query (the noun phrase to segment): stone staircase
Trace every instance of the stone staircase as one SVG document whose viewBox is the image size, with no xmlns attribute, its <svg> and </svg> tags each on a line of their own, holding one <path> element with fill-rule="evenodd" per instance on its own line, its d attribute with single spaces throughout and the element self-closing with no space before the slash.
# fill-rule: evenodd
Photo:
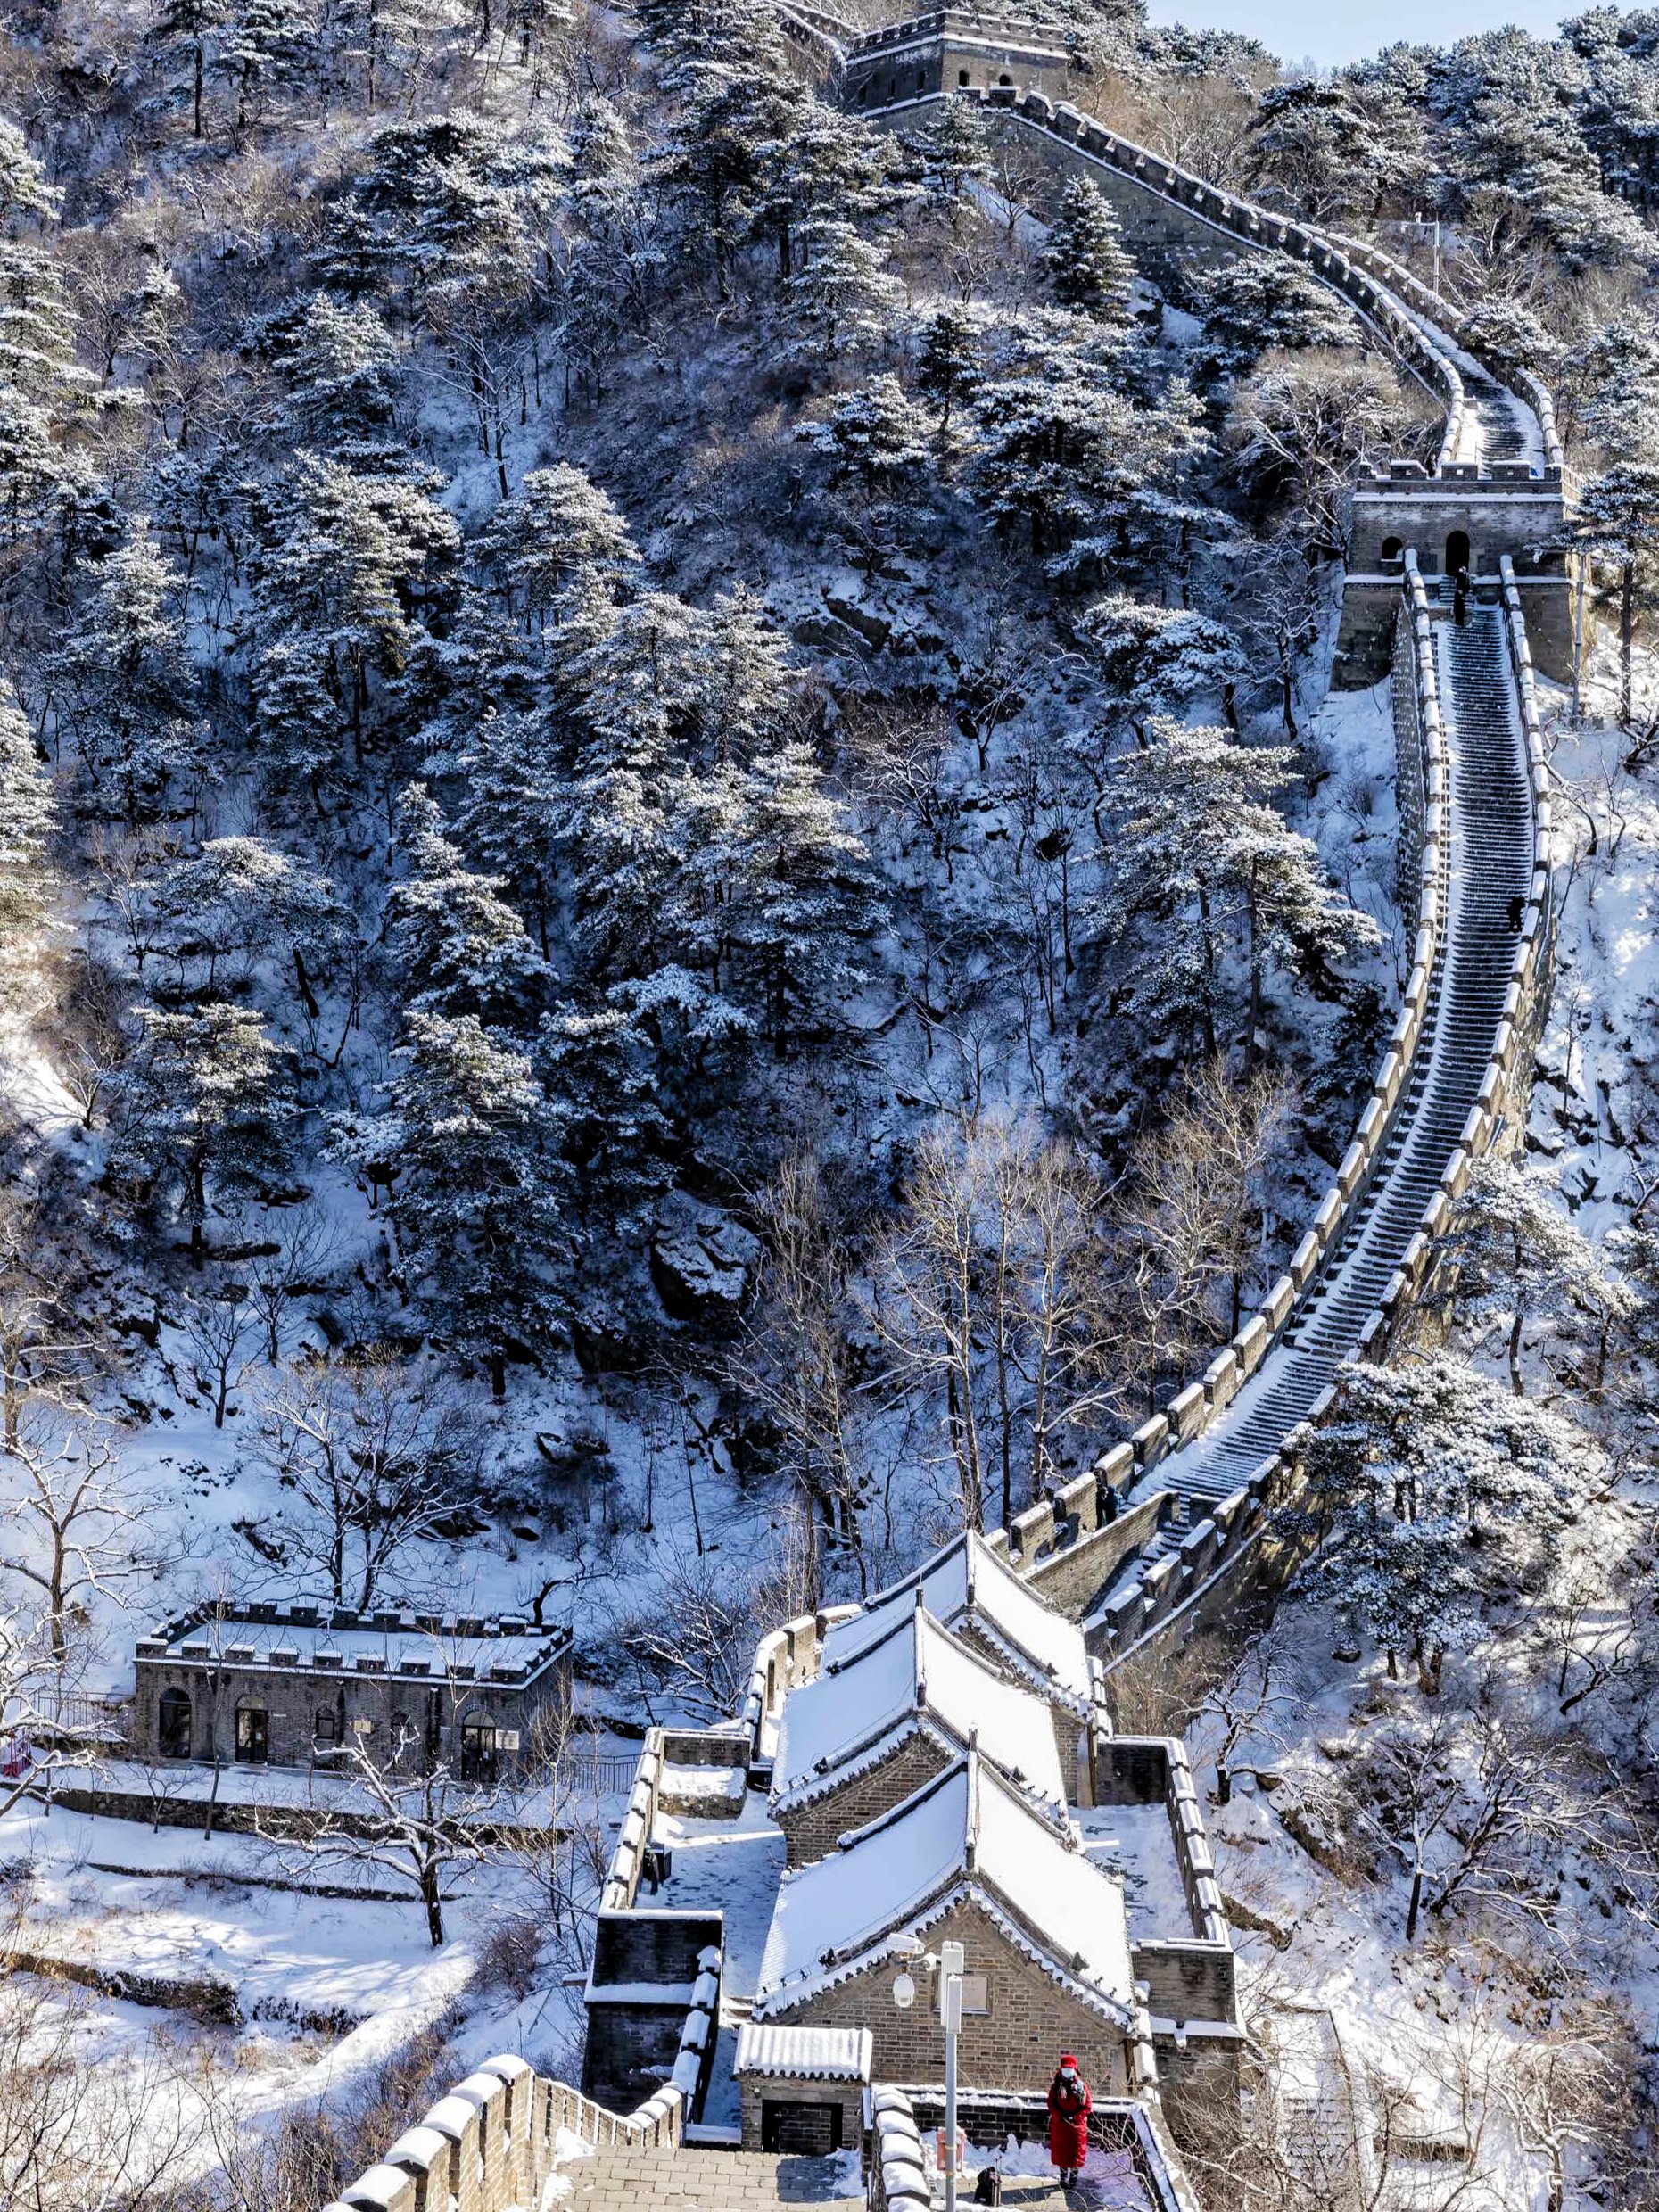
<svg viewBox="0 0 1659 2212">
<path fill-rule="evenodd" d="M 1231 1493 L 1308 1412 L 1349 1355 L 1416 1231 L 1480 1089 L 1504 1004 L 1531 864 L 1531 819 L 1521 723 L 1500 608 L 1472 605 L 1464 629 L 1445 619 L 1436 624 L 1437 658 L 1452 774 L 1452 840 L 1445 949 L 1432 977 L 1427 1026 L 1387 1142 L 1341 1239 L 1300 1304 L 1279 1346 L 1207 1433 L 1160 1463 L 1148 1482 L 1176 1490 L 1184 1507 L 1149 1550 L 1148 1560 L 1171 1549 L 1210 1502 Z"/>
</svg>

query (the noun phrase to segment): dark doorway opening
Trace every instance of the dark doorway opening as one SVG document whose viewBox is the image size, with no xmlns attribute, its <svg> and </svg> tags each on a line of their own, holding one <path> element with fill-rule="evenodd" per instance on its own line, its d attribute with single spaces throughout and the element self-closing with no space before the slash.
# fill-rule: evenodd
<svg viewBox="0 0 1659 2212">
<path fill-rule="evenodd" d="M 161 1756 L 183 1759 L 190 1758 L 192 1745 L 192 1710 L 188 1693 L 176 1688 L 163 1691 L 159 1704 L 159 1748 Z"/>
<path fill-rule="evenodd" d="M 1460 569 L 1468 569 L 1473 573 L 1470 540 L 1466 532 L 1456 531 L 1449 534 L 1446 543 L 1446 573 L 1454 578 Z"/>
<path fill-rule="evenodd" d="M 825 2156 L 843 2147 L 843 2112 L 841 2105 L 764 2099 L 762 2109 L 763 2150 L 780 2154 L 817 2157 Z"/>
<path fill-rule="evenodd" d="M 263 1764 L 268 1762 L 268 1712 L 262 1704 L 245 1703 L 238 1705 L 235 1717 L 235 1758 L 241 1763 Z"/>
</svg>

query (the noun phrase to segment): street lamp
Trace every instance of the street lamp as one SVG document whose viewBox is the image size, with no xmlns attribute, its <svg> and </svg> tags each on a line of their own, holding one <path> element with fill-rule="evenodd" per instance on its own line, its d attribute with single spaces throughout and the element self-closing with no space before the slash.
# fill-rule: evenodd
<svg viewBox="0 0 1659 2212">
<path fill-rule="evenodd" d="M 962 1981 L 965 1969 L 965 1949 L 960 1942 L 943 1941 L 937 1953 L 924 1952 L 920 1938 L 908 1933 L 891 1937 L 888 1947 L 892 1955 L 918 1963 L 938 1974 L 938 2009 L 945 2043 L 945 2108 L 942 2152 L 945 2192 L 945 2212 L 957 2212 L 958 2157 L 958 2042 L 962 2020 Z M 900 1970 L 891 1987 L 896 2008 L 907 2012 L 915 2003 L 918 1985 L 908 1969 Z"/>
</svg>

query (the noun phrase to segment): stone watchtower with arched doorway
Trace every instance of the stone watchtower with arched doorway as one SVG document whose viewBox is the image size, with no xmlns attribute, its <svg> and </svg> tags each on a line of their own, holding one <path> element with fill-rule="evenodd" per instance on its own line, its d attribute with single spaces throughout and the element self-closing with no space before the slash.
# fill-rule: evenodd
<svg viewBox="0 0 1659 2212">
<path fill-rule="evenodd" d="M 1565 541 L 1567 519 L 1564 474 L 1558 466 L 1535 472 L 1523 463 L 1449 464 L 1434 475 L 1416 462 L 1393 463 L 1387 476 L 1363 479 L 1355 490 L 1341 626 L 1333 676 L 1338 688 L 1366 688 L 1388 673 L 1406 550 L 1415 547 L 1421 572 L 1431 585 L 1466 565 L 1477 597 L 1497 590 L 1504 555 L 1512 562 L 1535 664 L 1546 676 L 1570 682 L 1573 664 L 1572 589 Z"/>
</svg>

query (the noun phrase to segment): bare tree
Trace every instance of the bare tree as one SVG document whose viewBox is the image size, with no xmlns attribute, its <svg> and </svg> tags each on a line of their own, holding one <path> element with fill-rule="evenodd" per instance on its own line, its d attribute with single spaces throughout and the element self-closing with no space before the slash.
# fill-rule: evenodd
<svg viewBox="0 0 1659 2212">
<path fill-rule="evenodd" d="M 253 1362 L 244 1357 L 256 1335 L 257 1322 L 249 1304 L 247 1284 L 227 1276 L 216 1288 L 188 1298 L 180 1325 L 197 1379 L 212 1399 L 215 1429 L 222 1429 L 230 1393 L 244 1380 Z"/>
<path fill-rule="evenodd" d="M 38 1205 L 11 1192 L 0 1192 L 0 1400 L 4 1412 L 3 1449 L 12 1455 L 17 1451 L 20 1424 L 30 1403 L 42 1397 L 59 1402 L 81 1395 L 82 1387 L 103 1364 L 103 1351 L 93 1332 L 72 1310 L 61 1259 L 45 1238 Z"/>
<path fill-rule="evenodd" d="M 480 1422 L 471 1408 L 442 1380 L 382 1349 L 337 1358 L 306 1358 L 279 1369 L 273 1379 L 260 1421 L 260 1450 L 266 1463 L 306 1510 L 292 1523 L 299 1552 L 323 1570 L 334 1602 L 344 1602 L 350 1580 L 359 1608 L 367 1608 L 388 1571 L 413 1543 L 435 1532 L 475 1487 L 482 1447 Z"/>
<path fill-rule="evenodd" d="M 1214 1756 L 1216 1777 L 1215 1802 L 1222 1806 L 1230 1803 L 1233 1792 L 1233 1762 L 1242 1742 L 1267 1732 L 1275 1717 L 1298 1708 L 1305 1696 L 1306 1682 L 1283 1631 L 1273 1628 L 1250 1640 L 1211 1688 L 1206 1702 L 1220 1729 Z"/>
<path fill-rule="evenodd" d="M 861 1597 L 869 1592 L 862 1512 L 865 1490 L 854 1468 L 849 1435 L 850 1387 L 843 1244 L 833 1221 L 817 1161 L 810 1152 L 797 1151 L 788 1158 L 756 1206 L 765 1256 L 755 1316 L 732 1364 L 733 1378 L 746 1395 L 769 1416 L 782 1437 L 784 1465 L 801 1502 L 807 1544 L 807 1604 L 819 1604 L 818 1526 L 851 1552 L 858 1567 Z"/>
<path fill-rule="evenodd" d="M 509 1792 L 500 1784 L 463 1783 L 446 1759 L 434 1757 L 419 1728 L 406 1721 L 392 1726 L 381 1747 L 361 1732 L 351 1738 L 334 1773 L 355 1785 L 351 1795 L 316 1809 L 302 1836 L 277 1838 L 281 1851 L 293 1862 L 376 1869 L 395 1879 L 421 1908 L 433 1949 L 444 1943 L 444 1880 L 453 1870 L 477 1867 L 498 1848 L 499 1830 L 517 1809 Z"/>
<path fill-rule="evenodd" d="M 151 1573 L 154 1564 L 144 1536 L 151 1501 L 120 1480 L 117 1452 L 98 1426 L 53 1409 L 37 1409 L 21 1424 L 12 1457 L 18 1472 L 0 1540 L 0 1577 L 20 1581 L 39 1591 L 54 1663 L 61 1669 L 67 1660 L 71 1642 L 86 1626 L 91 1603 L 97 1596 L 116 1596 L 132 1580 Z"/>
<path fill-rule="evenodd" d="M 206 2134 L 205 2118 L 186 2055 L 167 2042 L 150 2038 L 111 2065 L 101 2038 L 88 2033 L 87 1999 L 74 1985 L 14 1971 L 0 1989 L 0 2202 L 21 2212 L 159 2212 L 175 2203 L 180 2167 L 187 2165 Z M 7 1955 L 25 1948 L 21 1923 L 14 1919 L 0 1937 Z"/>
<path fill-rule="evenodd" d="M 242 1217 L 238 1231 L 251 1240 L 252 1248 L 236 1263 L 246 1282 L 248 1302 L 265 1330 L 267 1358 L 273 1366 L 281 1359 L 283 1319 L 290 1304 L 315 1285 L 332 1266 L 339 1250 L 338 1233 L 329 1210 L 313 1197 L 294 1207 L 265 1209 Z"/>
</svg>

